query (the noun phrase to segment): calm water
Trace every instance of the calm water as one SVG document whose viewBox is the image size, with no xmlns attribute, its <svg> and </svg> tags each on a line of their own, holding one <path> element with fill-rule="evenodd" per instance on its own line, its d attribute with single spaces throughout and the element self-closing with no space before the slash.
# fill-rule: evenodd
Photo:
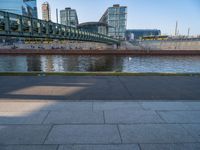
<svg viewBox="0 0 200 150">
<path fill-rule="evenodd" d="M 91 71 L 107 71 L 128 72 L 200 72 L 200 56 L 142 56 L 130 57 L 106 56 L 95 57 L 87 56 L 0 56 L 0 72 L 11 71 L 29 72 L 30 71 L 54 72 L 85 71 L 83 72 Z"/>
</svg>

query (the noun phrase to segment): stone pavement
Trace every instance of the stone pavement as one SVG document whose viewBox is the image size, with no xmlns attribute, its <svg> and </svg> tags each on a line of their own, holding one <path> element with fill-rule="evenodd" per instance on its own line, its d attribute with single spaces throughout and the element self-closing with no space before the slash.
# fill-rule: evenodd
<svg viewBox="0 0 200 150">
<path fill-rule="evenodd" d="M 74 102 L 48 101 L 0 101 L 0 150 L 200 150 L 200 101 L 193 102 L 189 101 L 176 101 L 172 102 L 168 101 L 157 102 L 153 101 L 109 101 L 105 102 L 99 101 L 88 101 L 82 102 L 78 101 Z"/>
<path fill-rule="evenodd" d="M 79 100 L 77 101 L 86 100 L 148 100 L 200 100 L 200 76 L 134 76 L 125 77 L 121 76 L 120 77 L 114 76 L 107 77 L 101 76 L 84 76 L 45 76 L 9 76 L 0 76 L 0 100 L 60 100 L 64 101 L 68 100 Z"/>
<path fill-rule="evenodd" d="M 62 76 L 52 77 L 46 77 L 40 76 L 38 77 L 0 77 L 0 150 L 200 150 L 200 77 L 94 77 L 66 77 Z"/>
</svg>

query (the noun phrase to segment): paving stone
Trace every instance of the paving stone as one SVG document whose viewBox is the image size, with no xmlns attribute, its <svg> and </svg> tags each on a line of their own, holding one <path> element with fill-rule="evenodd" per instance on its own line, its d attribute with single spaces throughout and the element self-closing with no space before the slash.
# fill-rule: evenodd
<svg viewBox="0 0 200 150">
<path fill-rule="evenodd" d="M 163 121 L 155 111 L 141 111 L 127 110 L 123 110 L 119 111 L 116 110 L 112 111 L 105 111 L 105 119 L 106 123 L 159 123 L 163 122 Z"/>
<path fill-rule="evenodd" d="M 183 124 L 182 126 L 194 137 L 200 142 L 200 124 Z"/>
<path fill-rule="evenodd" d="M 59 146 L 55 145 L 11 145 L 1 146 L 0 144 L 0 150 L 57 150 L 57 147 Z"/>
<path fill-rule="evenodd" d="M 50 129 L 50 126 L 44 125 L 8 125 L 10 126 L 6 125 L 8 126 L 0 126 L 0 145 L 5 144 L 42 144 L 44 141 L 46 136 Z"/>
<path fill-rule="evenodd" d="M 141 150 L 200 150 L 200 143 L 183 143 L 179 144 L 140 144 L 141 148 Z"/>
<path fill-rule="evenodd" d="M 179 125 L 175 124 L 142 124 L 138 125 L 120 125 L 119 127 L 122 138 L 123 143 L 171 143 L 190 142 L 196 142 L 197 140 L 190 135 L 188 133 L 184 128 Z"/>
<path fill-rule="evenodd" d="M 84 124 L 82 123 L 90 124 L 104 123 L 103 111 L 94 111 L 96 112 L 88 111 L 83 111 L 79 110 L 81 111 L 75 111 L 65 112 L 61 111 L 57 112 L 56 111 L 50 112 L 50 113 L 46 119 L 44 123 L 47 124 L 68 124 L 72 123 L 77 124 L 79 123 Z"/>
<path fill-rule="evenodd" d="M 168 123 L 200 123 L 200 111 L 160 111 L 158 112 L 164 120 Z"/>
<path fill-rule="evenodd" d="M 200 102 L 184 102 L 185 105 L 190 106 L 188 107 L 192 110 L 200 110 Z"/>
<path fill-rule="evenodd" d="M 42 111 L 44 112 L 41 111 L 37 112 L 0 112 L 0 124 L 41 124 L 44 119 L 47 115 L 48 112 Z"/>
<path fill-rule="evenodd" d="M 142 107 L 147 110 L 189 110 L 189 106 L 186 105 L 182 102 L 142 102 Z"/>
<path fill-rule="evenodd" d="M 129 144 L 131 145 L 74 145 L 70 146 L 64 145 L 59 146 L 59 149 L 57 150 L 140 150 L 138 145 L 136 144 L 131 144 L 133 145 Z"/>
<path fill-rule="evenodd" d="M 0 112 L 15 112 L 20 111 L 18 112 L 28 111 L 32 112 L 39 111 L 44 107 L 48 107 L 48 103 L 46 102 L 15 102 L 11 101 L 13 102 L 0 102 Z"/>
<path fill-rule="evenodd" d="M 118 131 L 117 126 L 113 125 L 56 125 L 58 126 L 54 126 L 47 139 L 45 143 L 48 144 L 107 144 L 120 143 L 120 137 Z"/>
<path fill-rule="evenodd" d="M 42 110 L 43 110 L 58 111 L 56 110 L 61 111 L 79 111 L 83 110 L 88 111 L 92 111 L 92 102 L 48 102 L 48 107 L 43 107 Z"/>
<path fill-rule="evenodd" d="M 134 110 L 142 110 L 142 108 L 138 102 L 94 102 L 93 107 L 94 110 L 122 110 L 126 109 L 127 111 L 127 109 Z"/>
</svg>

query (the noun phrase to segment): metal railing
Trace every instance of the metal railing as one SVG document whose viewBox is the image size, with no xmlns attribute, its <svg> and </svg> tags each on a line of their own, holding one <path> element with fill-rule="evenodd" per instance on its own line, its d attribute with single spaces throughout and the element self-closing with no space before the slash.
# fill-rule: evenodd
<svg viewBox="0 0 200 150">
<path fill-rule="evenodd" d="M 88 31 L 82 31 L 79 29 L 63 25 L 48 21 L 46 21 L 25 16 L 20 15 L 2 11 L 0 11 L 0 36 L 20 37 L 29 38 L 39 38 L 65 40 L 69 40 L 86 41 L 103 43 L 110 44 L 115 44 L 119 45 L 121 43 L 116 39 L 114 39 L 103 34 L 87 32 Z"/>
</svg>

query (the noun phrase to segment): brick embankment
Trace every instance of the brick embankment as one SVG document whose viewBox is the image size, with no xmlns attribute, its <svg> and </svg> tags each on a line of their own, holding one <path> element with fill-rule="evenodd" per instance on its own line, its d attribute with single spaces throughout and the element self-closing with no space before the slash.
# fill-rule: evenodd
<svg viewBox="0 0 200 150">
<path fill-rule="evenodd" d="M 32 54 L 39 55 L 200 55 L 200 51 L 198 50 L 45 50 L 37 49 L 39 50 L 27 49 L 14 49 L 10 50 L 6 49 L 2 49 L 1 51 L 0 49 L 0 55 L 8 55 L 12 54 L 23 55 L 34 55 Z"/>
</svg>

